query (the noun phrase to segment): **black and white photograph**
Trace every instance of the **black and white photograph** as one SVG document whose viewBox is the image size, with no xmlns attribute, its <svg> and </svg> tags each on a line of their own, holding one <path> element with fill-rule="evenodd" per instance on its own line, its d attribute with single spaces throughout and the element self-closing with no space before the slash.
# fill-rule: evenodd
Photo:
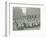
<svg viewBox="0 0 46 38">
<path fill-rule="evenodd" d="M 27 7 L 13 7 L 13 31 L 17 31 L 24 30 L 40 30 L 40 8 Z"/>
<path fill-rule="evenodd" d="M 0 0 L 0 38 L 46 38 L 46 0 Z"/>
</svg>

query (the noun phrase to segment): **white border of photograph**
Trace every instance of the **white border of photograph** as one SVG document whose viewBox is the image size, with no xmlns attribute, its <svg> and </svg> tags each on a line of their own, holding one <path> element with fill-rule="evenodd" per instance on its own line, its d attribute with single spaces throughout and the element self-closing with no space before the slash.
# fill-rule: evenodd
<svg viewBox="0 0 46 38">
<path fill-rule="evenodd" d="M 44 27 L 45 29 L 44 25 L 45 27 L 44 22 L 44 14 L 43 16 L 44 10 L 43 12 L 44 7 L 43 6 L 31 5 L 23 5 L 17 4 L 19 5 L 15 4 L 10 4 L 10 36 L 15 36 L 13 37 L 20 36 L 26 36 L 24 35 L 28 34 L 32 35 L 39 34 L 39 36 L 42 32 L 46 32 L 45 31 Z M 13 31 L 13 7 L 29 7 L 36 8 L 40 8 L 40 30 L 29 30 L 17 31 Z M 8 7 L 8 9 L 9 9 L 9 8 Z M 8 26 L 8 28 L 9 28 L 9 27 Z M 29 35 L 27 35 L 27 36 L 28 36 Z"/>
</svg>

